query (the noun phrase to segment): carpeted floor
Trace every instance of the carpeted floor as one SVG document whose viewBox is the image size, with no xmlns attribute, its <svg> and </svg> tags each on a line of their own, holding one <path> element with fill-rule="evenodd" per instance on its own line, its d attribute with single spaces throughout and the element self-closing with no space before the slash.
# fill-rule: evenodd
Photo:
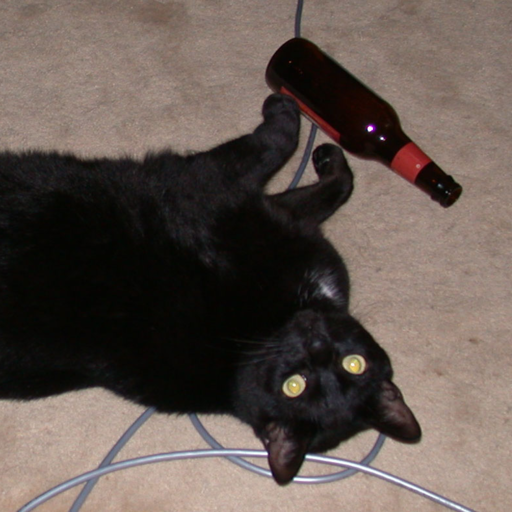
<svg viewBox="0 0 512 512">
<path fill-rule="evenodd" d="M 353 283 L 353 310 L 393 357 L 396 379 L 424 429 L 423 441 L 414 447 L 387 441 L 374 466 L 414 481 L 480 512 L 505 512 L 511 508 L 512 361 L 511 322 L 512 176 L 510 166 L 512 55 L 512 4 L 495 0 L 382 0 L 378 2 L 308 0 L 304 9 L 303 35 L 316 42 L 395 106 L 407 133 L 465 187 L 463 197 L 451 208 L 443 209 L 418 190 L 378 164 L 349 157 L 356 175 L 356 190 L 349 204 L 326 224 L 325 231 L 347 260 Z M 261 105 L 269 91 L 264 80 L 264 68 L 275 49 L 293 34 L 294 1 L 166 0 L 5 0 L 0 3 L 0 147 L 74 150 L 85 156 L 135 154 L 169 145 L 178 150 L 204 149 L 253 129 L 259 121 Z M 283 488 L 220 460 L 164 463 L 126 471 L 103 478 L 81 510 L 109 512 L 233 511 L 284 512 L 391 512 L 440 511 L 443 507 L 363 474 L 335 484 L 316 486 L 291 485 Z M 142 409 L 99 389 L 28 403 L 0 402 L 0 511 L 12 512 L 46 489 L 95 466 Z M 186 419 L 156 415 L 148 422 L 121 454 L 121 458 L 205 446 Z M 204 422 L 228 446 L 260 448 L 248 428 L 229 418 L 211 418 Z M 337 456 L 358 459 L 371 447 L 376 435 L 369 431 L 334 451 Z M 40 507 L 39 511 L 67 511 L 77 491 L 73 490 Z M 300 158 L 300 151 L 271 187 L 284 188 Z M 304 474 L 321 470 L 307 465 Z M 303 145 L 308 123 L 304 120 Z"/>
</svg>

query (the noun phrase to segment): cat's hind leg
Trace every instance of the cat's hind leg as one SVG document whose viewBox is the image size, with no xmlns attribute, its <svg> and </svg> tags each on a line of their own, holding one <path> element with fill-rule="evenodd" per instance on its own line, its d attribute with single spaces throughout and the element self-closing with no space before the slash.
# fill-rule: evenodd
<svg viewBox="0 0 512 512">
<path fill-rule="evenodd" d="M 281 169 L 297 148 L 300 126 L 300 112 L 296 101 L 288 96 L 280 94 L 271 94 L 265 101 L 262 109 L 263 121 L 252 133 L 225 143 L 204 154 L 207 158 L 214 158 L 216 162 L 222 162 L 222 173 L 230 178 L 247 180 L 263 187 L 275 173 Z"/>
<path fill-rule="evenodd" d="M 278 94 L 273 94 L 266 99 L 263 105 L 262 113 L 265 121 L 257 127 L 252 135 L 253 143 L 257 146 L 264 148 L 265 154 L 265 161 L 262 178 L 266 181 L 272 177 L 286 162 L 290 158 L 297 148 L 300 128 L 300 112 L 297 104 L 295 100 L 286 95 Z"/>
<path fill-rule="evenodd" d="M 329 217 L 342 205 L 349 199 L 353 189 L 353 175 L 341 148 L 332 144 L 323 144 L 315 149 L 313 156 L 313 162 L 319 181 L 311 185 L 285 191 L 268 197 L 271 201 L 288 210 L 294 217 L 309 220 L 317 224 L 321 223 Z"/>
</svg>

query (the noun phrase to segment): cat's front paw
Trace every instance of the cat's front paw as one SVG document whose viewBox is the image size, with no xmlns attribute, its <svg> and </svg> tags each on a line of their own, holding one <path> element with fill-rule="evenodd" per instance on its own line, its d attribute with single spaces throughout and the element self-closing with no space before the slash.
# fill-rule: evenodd
<svg viewBox="0 0 512 512">
<path fill-rule="evenodd" d="M 263 109 L 262 110 L 264 119 L 269 119 L 276 116 L 292 116 L 298 123 L 300 112 L 297 102 L 291 97 L 284 94 L 276 93 L 267 97 L 263 105 Z"/>
<path fill-rule="evenodd" d="M 351 180 L 352 178 L 352 172 L 347 162 L 344 154 L 341 148 L 332 144 L 322 144 L 315 149 L 312 156 L 313 163 L 317 174 L 320 178 L 328 176 L 333 176 L 344 177 Z"/>
</svg>

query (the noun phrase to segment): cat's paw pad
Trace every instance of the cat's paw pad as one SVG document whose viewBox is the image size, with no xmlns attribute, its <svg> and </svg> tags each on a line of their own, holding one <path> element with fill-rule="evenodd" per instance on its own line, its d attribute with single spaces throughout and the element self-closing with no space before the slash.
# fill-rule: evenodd
<svg viewBox="0 0 512 512">
<path fill-rule="evenodd" d="M 324 176 L 333 175 L 340 175 L 347 171 L 350 172 L 350 171 L 343 152 L 341 148 L 332 144 L 322 144 L 315 149 L 312 156 L 313 163 L 317 174 L 320 178 Z"/>
<path fill-rule="evenodd" d="M 267 97 L 263 105 L 263 115 L 265 119 L 276 116 L 289 114 L 298 119 L 300 113 L 298 105 L 294 99 L 287 95 L 276 93 Z"/>
</svg>

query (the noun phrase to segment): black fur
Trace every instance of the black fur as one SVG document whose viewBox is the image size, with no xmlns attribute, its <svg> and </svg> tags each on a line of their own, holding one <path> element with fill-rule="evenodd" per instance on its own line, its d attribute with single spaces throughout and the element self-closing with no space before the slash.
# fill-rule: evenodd
<svg viewBox="0 0 512 512">
<path fill-rule="evenodd" d="M 266 447 L 276 482 L 288 483 L 299 470 L 306 451 L 326 451 L 360 430 L 374 427 L 402 441 L 420 438 L 419 426 L 393 383 L 389 358 L 362 326 L 348 312 L 348 276 L 341 258 L 321 233 L 319 225 L 350 197 L 353 177 L 340 148 L 322 144 L 313 154 L 318 183 L 275 195 L 264 195 L 264 186 L 296 150 L 300 115 L 293 99 L 272 94 L 263 105 L 264 121 L 254 132 L 203 153 L 182 157 L 171 152 L 149 155 L 143 160 L 87 160 L 52 153 L 0 154 L 0 398 L 29 399 L 100 385 L 126 398 L 164 412 L 230 413 L 251 425 Z M 356 353 L 365 357 L 369 368 L 361 375 L 351 375 L 339 364 L 344 355 Z M 283 382 L 292 374 L 302 375 L 308 384 L 304 393 L 291 399 L 282 392 Z"/>
</svg>

